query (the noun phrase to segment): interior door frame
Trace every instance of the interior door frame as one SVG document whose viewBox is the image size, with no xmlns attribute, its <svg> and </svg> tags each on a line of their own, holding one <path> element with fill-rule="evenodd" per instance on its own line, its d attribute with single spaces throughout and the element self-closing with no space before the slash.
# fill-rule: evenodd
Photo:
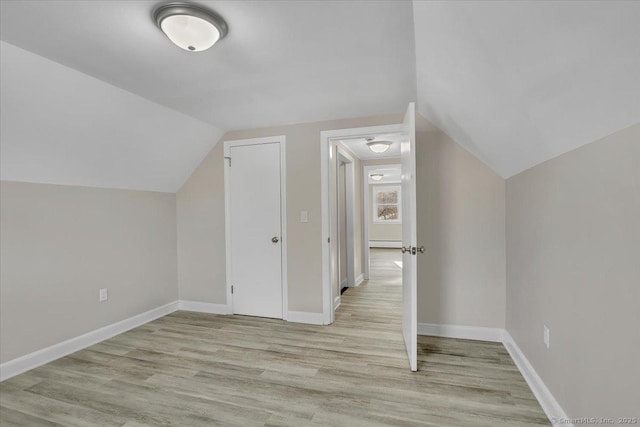
<svg viewBox="0 0 640 427">
<path fill-rule="evenodd" d="M 281 268 L 282 310 L 282 320 L 288 320 L 288 282 L 287 273 L 288 269 L 287 228 L 286 173 L 286 135 L 277 136 L 224 141 L 224 177 L 225 199 L 225 242 L 226 264 L 226 303 L 228 312 L 233 314 L 233 295 L 231 291 L 231 238 L 232 240 L 231 232 L 229 162 L 233 162 L 230 155 L 230 148 L 235 147 L 257 145 L 263 144 L 278 143 L 280 151 L 280 185 L 281 231 L 280 242 L 281 240 Z"/>
<path fill-rule="evenodd" d="M 345 150 L 341 147 L 337 147 L 337 168 L 342 163 L 345 167 L 345 207 L 344 205 L 346 219 L 345 224 L 346 258 L 346 287 L 356 287 L 355 272 L 356 263 L 355 260 L 355 169 L 355 159 Z M 337 245 L 338 251 L 337 258 L 339 267 L 341 258 L 340 245 L 341 236 L 337 217 L 340 211 L 340 201 L 336 198 L 336 206 L 337 210 L 336 215 L 332 215 L 332 224 L 337 233 Z M 341 301 L 340 294 L 340 289 L 334 299 L 334 311 L 339 306 Z M 340 181 L 336 179 L 336 186 Z M 336 196 L 338 192 L 336 187 Z"/>
<path fill-rule="evenodd" d="M 322 292 L 323 324 L 327 325 L 335 322 L 335 314 L 334 303 L 332 296 L 333 283 L 332 264 L 333 251 L 330 239 L 332 234 L 331 219 L 331 201 L 332 191 L 330 191 L 331 183 L 331 162 L 335 162 L 336 156 L 332 149 L 332 141 L 344 138 L 369 137 L 381 134 L 400 133 L 404 130 L 403 123 L 394 124 L 324 131 L 320 131 L 321 159 L 321 207 L 322 237 L 321 241 L 322 259 Z"/>
</svg>

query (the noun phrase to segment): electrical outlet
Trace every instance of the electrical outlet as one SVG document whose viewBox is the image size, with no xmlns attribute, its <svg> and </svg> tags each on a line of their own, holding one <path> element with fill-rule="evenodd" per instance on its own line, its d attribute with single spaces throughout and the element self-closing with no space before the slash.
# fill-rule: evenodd
<svg viewBox="0 0 640 427">
<path fill-rule="evenodd" d="M 101 288 L 99 291 L 99 301 L 102 302 L 107 301 L 108 299 L 108 292 L 107 288 Z"/>
<path fill-rule="evenodd" d="M 309 220 L 308 211 L 301 211 L 300 214 L 300 222 L 305 223 L 307 223 Z"/>
<path fill-rule="evenodd" d="M 549 348 L 550 346 L 550 332 L 549 328 L 545 325 L 543 325 L 543 340 L 546 347 Z"/>
</svg>

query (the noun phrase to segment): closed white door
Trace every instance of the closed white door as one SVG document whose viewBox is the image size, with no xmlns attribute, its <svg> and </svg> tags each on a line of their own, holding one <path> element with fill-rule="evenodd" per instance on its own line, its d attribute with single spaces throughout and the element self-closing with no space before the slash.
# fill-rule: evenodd
<svg viewBox="0 0 640 427">
<path fill-rule="evenodd" d="M 410 102 L 403 122 L 404 128 L 401 144 L 401 156 L 402 224 L 403 246 L 403 277 L 402 281 L 403 303 L 403 334 L 408 356 L 411 371 L 417 371 L 417 266 L 416 259 L 419 252 L 417 245 L 417 238 L 416 189 L 415 114 L 415 104 Z"/>
<path fill-rule="evenodd" d="M 280 142 L 249 144 L 231 141 L 225 143 L 227 191 L 227 237 L 228 275 L 227 279 L 232 288 L 232 313 L 274 318 L 283 318 L 283 295 L 281 209 L 281 159 Z"/>
</svg>

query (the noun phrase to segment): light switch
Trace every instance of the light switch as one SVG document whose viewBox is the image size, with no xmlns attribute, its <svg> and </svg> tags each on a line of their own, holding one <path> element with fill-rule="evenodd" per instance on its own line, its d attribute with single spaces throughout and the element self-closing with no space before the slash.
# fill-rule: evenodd
<svg viewBox="0 0 640 427">
<path fill-rule="evenodd" d="M 546 347 L 549 348 L 550 346 L 550 332 L 549 328 L 545 325 L 543 325 L 543 341 Z"/>
<path fill-rule="evenodd" d="M 307 223 L 309 220 L 308 211 L 301 211 L 300 214 L 300 222 L 305 223 Z"/>
</svg>

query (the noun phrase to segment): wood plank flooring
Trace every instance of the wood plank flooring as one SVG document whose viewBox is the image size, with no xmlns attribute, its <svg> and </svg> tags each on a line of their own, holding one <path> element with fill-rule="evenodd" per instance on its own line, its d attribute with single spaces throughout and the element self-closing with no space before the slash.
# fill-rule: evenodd
<svg viewBox="0 0 640 427">
<path fill-rule="evenodd" d="M 318 425 L 347 426 L 517 426 L 550 425 L 542 410 L 501 344 L 419 336 L 419 373 L 410 373 L 401 334 L 400 251 L 372 250 L 372 279 L 344 293 L 333 325 L 324 327 L 242 316 L 221 316 L 188 312 L 177 312 L 88 348 L 8 380 L 0 384 L 0 424 L 32 426 L 134 426 L 157 425 L 195 426 L 215 425 L 260 426 L 293 426 Z"/>
</svg>

